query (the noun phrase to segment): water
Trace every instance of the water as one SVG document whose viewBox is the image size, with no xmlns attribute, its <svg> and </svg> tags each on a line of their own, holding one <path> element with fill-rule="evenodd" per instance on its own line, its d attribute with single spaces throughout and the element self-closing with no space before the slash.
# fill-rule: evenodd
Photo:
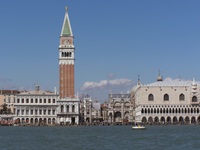
<svg viewBox="0 0 200 150">
<path fill-rule="evenodd" d="M 100 126 L 78 127 L 3 127 L 5 126 L 0 127 L 0 150 L 18 150 L 16 149 L 25 150 L 72 150 L 120 150 L 145 150 L 149 149 L 158 150 L 162 149 L 171 150 L 185 149 L 189 150 L 196 149 L 200 149 L 200 126 L 190 125 L 186 126 L 147 126 L 147 130 L 131 130 L 131 126 Z"/>
</svg>

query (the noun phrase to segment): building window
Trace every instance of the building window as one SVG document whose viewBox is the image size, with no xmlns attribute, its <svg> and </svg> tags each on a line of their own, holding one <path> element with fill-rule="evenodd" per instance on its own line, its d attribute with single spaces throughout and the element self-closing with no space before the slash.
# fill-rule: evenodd
<svg viewBox="0 0 200 150">
<path fill-rule="evenodd" d="M 39 115 L 42 115 L 42 110 L 39 110 Z"/>
<path fill-rule="evenodd" d="M 53 113 L 54 116 L 55 114 L 55 110 L 54 109 L 52 113 Z"/>
<path fill-rule="evenodd" d="M 21 115 L 24 115 L 24 110 L 22 108 L 21 112 Z"/>
<path fill-rule="evenodd" d="M 8 97 L 8 103 L 10 103 L 10 97 Z"/>
<path fill-rule="evenodd" d="M 36 108 L 35 113 L 36 116 L 38 114 L 38 110 Z"/>
<path fill-rule="evenodd" d="M 48 110 L 48 115 L 51 115 L 51 110 Z"/>
<path fill-rule="evenodd" d="M 55 99 L 53 99 L 53 103 L 55 103 Z"/>
<path fill-rule="evenodd" d="M 197 102 L 197 97 L 195 96 L 192 97 L 192 102 Z"/>
<path fill-rule="evenodd" d="M 69 112 L 69 105 L 67 105 L 67 112 Z"/>
<path fill-rule="evenodd" d="M 184 101 L 185 99 L 185 98 L 184 94 L 180 94 L 179 99 L 180 101 Z"/>
<path fill-rule="evenodd" d="M 17 99 L 17 103 L 21 102 L 19 101 L 21 100 Z"/>
<path fill-rule="evenodd" d="M 154 98 L 153 94 L 149 94 L 148 99 L 149 101 L 153 101 L 154 99 Z"/>
<path fill-rule="evenodd" d="M 42 99 L 40 99 L 40 103 L 42 103 Z"/>
<path fill-rule="evenodd" d="M 31 115 L 33 115 L 33 110 L 31 110 Z"/>
<path fill-rule="evenodd" d="M 48 99 L 48 103 L 51 103 L 51 99 Z"/>
<path fill-rule="evenodd" d="M 26 103 L 29 103 L 29 99 L 26 99 Z"/>
<path fill-rule="evenodd" d="M 75 106 L 73 104 L 72 108 L 72 112 L 75 112 Z"/>
<path fill-rule="evenodd" d="M 24 103 L 24 99 L 22 99 L 22 103 Z"/>
<path fill-rule="evenodd" d="M 26 110 L 26 115 L 29 115 L 29 110 Z"/>
<path fill-rule="evenodd" d="M 43 115 L 46 115 L 46 110 L 43 110 Z"/>
<path fill-rule="evenodd" d="M 31 99 L 31 103 L 33 103 L 33 99 Z"/>
<path fill-rule="evenodd" d="M 21 110 L 17 110 L 17 115 L 19 115 L 20 111 Z"/>
<path fill-rule="evenodd" d="M 38 99 L 35 99 L 35 103 L 38 103 Z"/>
<path fill-rule="evenodd" d="M 164 101 L 169 101 L 169 96 L 170 95 L 166 94 L 164 96 Z"/>
<path fill-rule="evenodd" d="M 46 103 L 46 99 L 44 99 L 44 103 Z"/>
</svg>

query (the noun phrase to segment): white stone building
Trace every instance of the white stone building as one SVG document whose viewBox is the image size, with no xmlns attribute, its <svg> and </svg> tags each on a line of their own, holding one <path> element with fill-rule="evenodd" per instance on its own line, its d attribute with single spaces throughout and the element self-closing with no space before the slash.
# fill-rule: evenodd
<svg viewBox="0 0 200 150">
<path fill-rule="evenodd" d="M 199 108 L 200 100 L 200 82 L 196 82 L 193 78 L 193 81 L 189 81 L 178 79 L 173 80 L 173 79 L 168 78 L 163 81 L 161 76 L 158 77 L 156 82 L 145 85 L 140 84 L 140 81 L 132 90 L 132 98 L 135 103 L 135 121 L 147 123 L 152 124 L 181 124 L 200 123 L 200 106 Z"/>
<path fill-rule="evenodd" d="M 108 109 L 108 123 L 115 124 L 115 123 L 120 124 L 125 124 L 133 122 L 133 103 L 131 101 L 131 94 L 109 94 Z"/>
<path fill-rule="evenodd" d="M 17 122 L 22 124 L 24 123 L 38 125 L 56 124 L 57 112 L 57 104 L 58 94 L 50 92 L 40 90 L 38 85 L 37 85 L 35 90 L 26 92 L 20 92 L 22 93 L 16 95 L 16 100 L 14 105 L 15 109 L 15 116 L 16 114 L 15 120 L 17 120 Z"/>
<path fill-rule="evenodd" d="M 61 125 L 72 125 L 70 124 L 75 125 L 75 124 L 78 125 L 79 123 L 79 99 L 77 98 L 66 98 L 62 99 L 58 99 L 57 104 L 58 104 L 57 113 L 58 121 L 57 123 Z"/>
</svg>

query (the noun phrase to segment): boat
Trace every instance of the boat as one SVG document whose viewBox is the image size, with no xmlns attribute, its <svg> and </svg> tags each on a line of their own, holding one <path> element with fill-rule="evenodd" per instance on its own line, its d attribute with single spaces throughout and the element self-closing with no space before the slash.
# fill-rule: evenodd
<svg viewBox="0 0 200 150">
<path fill-rule="evenodd" d="M 132 126 L 132 129 L 135 130 L 146 130 L 146 128 L 147 127 L 143 126 L 137 125 L 139 126 Z"/>
<path fill-rule="evenodd" d="M 132 127 L 133 130 L 146 130 L 146 127 L 140 122 L 136 122 Z"/>
</svg>

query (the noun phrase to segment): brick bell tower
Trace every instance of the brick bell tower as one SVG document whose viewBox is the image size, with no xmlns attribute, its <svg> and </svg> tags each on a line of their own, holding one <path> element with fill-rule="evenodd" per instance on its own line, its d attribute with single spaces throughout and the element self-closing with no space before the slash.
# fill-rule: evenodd
<svg viewBox="0 0 200 150">
<path fill-rule="evenodd" d="M 74 39 L 72 31 L 68 14 L 68 9 L 66 6 L 66 11 L 64 20 L 60 37 L 59 54 L 59 78 L 60 90 L 59 88 L 60 94 L 60 99 L 68 97 L 74 98 L 74 63 L 75 59 L 74 54 L 75 49 L 74 44 Z"/>
</svg>

